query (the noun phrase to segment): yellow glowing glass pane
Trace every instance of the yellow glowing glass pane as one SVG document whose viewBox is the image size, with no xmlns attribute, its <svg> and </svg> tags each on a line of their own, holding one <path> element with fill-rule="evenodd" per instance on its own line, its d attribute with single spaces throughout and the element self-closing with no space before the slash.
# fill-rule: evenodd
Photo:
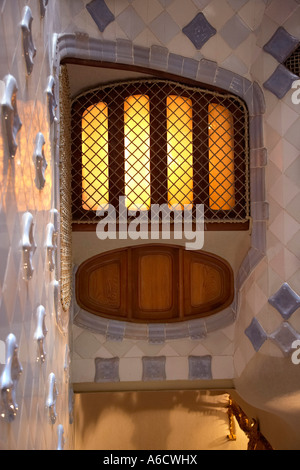
<svg viewBox="0 0 300 470">
<path fill-rule="evenodd" d="M 97 210 L 100 205 L 105 206 L 109 203 L 108 162 L 108 109 L 106 103 L 100 102 L 97 105 L 93 105 L 86 109 L 82 116 L 82 207 L 86 210 Z"/>
<path fill-rule="evenodd" d="M 234 160 L 234 142 L 233 119 L 231 112 L 226 108 L 215 103 L 209 104 L 208 113 L 209 135 L 209 207 L 213 210 L 230 210 L 234 208 L 235 204 Z"/>
<path fill-rule="evenodd" d="M 130 96 L 124 101 L 124 129 L 125 163 L 125 187 L 126 207 L 130 210 L 149 210 L 151 202 L 150 199 L 151 195 L 150 184 L 150 110 L 149 97 L 144 95 L 139 94 Z"/>
<path fill-rule="evenodd" d="M 193 204 L 193 137 L 192 114 L 192 100 L 187 98 L 175 95 L 171 95 L 167 97 L 167 162 L 168 200 L 169 206 L 175 206 L 178 210 L 182 210 L 184 205 L 191 208 Z"/>
</svg>

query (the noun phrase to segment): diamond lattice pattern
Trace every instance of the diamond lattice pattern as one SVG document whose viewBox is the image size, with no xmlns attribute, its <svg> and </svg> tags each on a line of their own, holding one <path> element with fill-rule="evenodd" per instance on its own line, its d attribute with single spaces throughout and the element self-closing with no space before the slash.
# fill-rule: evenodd
<svg viewBox="0 0 300 470">
<path fill-rule="evenodd" d="M 115 84 L 90 91 L 76 98 L 72 106 L 72 139 L 73 145 L 72 180 L 73 222 L 97 222 L 96 210 L 111 204 L 117 206 L 119 197 L 124 195 L 127 209 L 135 211 L 148 211 L 152 204 L 168 203 L 174 210 L 193 209 L 196 204 L 204 204 L 206 221 L 245 221 L 248 216 L 248 146 L 247 111 L 243 102 L 234 96 L 187 86 L 167 81 L 148 80 Z"/>
</svg>

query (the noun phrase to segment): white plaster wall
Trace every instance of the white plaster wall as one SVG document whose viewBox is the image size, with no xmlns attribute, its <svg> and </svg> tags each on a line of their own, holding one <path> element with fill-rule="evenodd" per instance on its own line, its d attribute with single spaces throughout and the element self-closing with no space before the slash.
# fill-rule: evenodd
<svg viewBox="0 0 300 470">
<path fill-rule="evenodd" d="M 55 272 L 49 272 L 45 246 L 46 236 L 46 226 L 51 220 L 50 209 L 57 208 L 57 198 L 53 176 L 57 165 L 57 158 L 54 140 L 54 127 L 49 122 L 47 95 L 45 91 L 49 74 L 53 74 L 51 59 L 52 37 L 54 30 L 54 21 L 57 16 L 57 0 L 50 1 L 43 19 L 40 13 L 40 2 L 36 0 L 5 0 L 0 2 L 0 68 L 1 92 L 3 93 L 3 78 L 8 74 L 14 75 L 18 85 L 17 106 L 22 125 L 17 137 L 18 148 L 13 159 L 8 156 L 6 149 L 4 130 L 1 114 L 0 153 L 0 338 L 1 344 L 0 373 L 4 370 L 5 358 L 4 342 L 10 333 L 15 335 L 19 348 L 19 360 L 23 369 L 16 390 L 16 398 L 19 408 L 14 421 L 9 423 L 0 417 L 0 448 L 4 450 L 55 450 L 58 445 L 58 425 L 62 425 L 64 429 L 65 450 L 73 447 L 73 428 L 69 423 L 69 366 L 66 352 L 68 345 L 68 331 L 62 332 L 58 326 L 54 305 L 54 295 L 51 283 L 59 278 L 58 266 Z M 34 223 L 34 236 L 37 247 L 33 257 L 34 274 L 31 280 L 23 280 L 23 262 L 21 246 L 22 228 L 22 215 L 28 211 L 32 214 Z M 32 36 L 36 52 L 32 73 L 28 76 L 26 72 L 20 25 L 24 6 L 29 6 L 33 15 L 32 28 Z M 44 153 L 48 164 L 45 175 L 46 183 L 42 190 L 37 189 L 35 182 L 35 170 L 33 159 L 36 135 L 41 131 L 45 139 Z M 38 305 L 44 305 L 46 313 L 45 321 L 48 332 L 45 341 L 46 359 L 44 363 L 37 362 L 37 343 L 34 336 L 37 325 L 36 312 Z M 56 407 L 57 416 L 55 424 L 51 424 L 46 403 L 49 388 L 48 379 L 51 372 L 55 373 L 58 392 Z"/>
</svg>

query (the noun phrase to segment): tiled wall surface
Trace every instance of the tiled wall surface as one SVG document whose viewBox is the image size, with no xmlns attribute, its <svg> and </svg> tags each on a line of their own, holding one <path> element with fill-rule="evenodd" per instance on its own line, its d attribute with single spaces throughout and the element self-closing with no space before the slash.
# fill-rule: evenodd
<svg viewBox="0 0 300 470">
<path fill-rule="evenodd" d="M 72 332 L 72 381 L 77 383 L 154 380 L 229 379 L 240 376 L 249 362 L 258 351 L 268 356 L 285 357 L 290 361 L 291 344 L 300 334 L 299 299 L 300 286 L 299 252 L 300 242 L 299 219 L 300 194 L 299 187 L 299 118 L 300 104 L 293 104 L 291 86 L 295 78 L 282 69 L 281 57 L 274 55 L 274 48 L 266 46 L 281 26 L 289 36 L 300 40 L 300 4 L 295 0 L 114 0 L 56 0 L 45 1 L 5 0 L 0 2 L 1 20 L 0 94 L 2 98 L 5 86 L 3 78 L 8 74 L 14 76 L 18 84 L 17 103 L 22 126 L 16 137 L 18 147 L 14 158 L 7 156 L 3 126 L 0 143 L 1 149 L 0 222 L 1 232 L 0 295 L 1 373 L 5 365 L 4 341 L 10 333 L 15 334 L 19 348 L 19 359 L 23 369 L 17 387 L 18 413 L 13 423 L 0 422 L 0 443 L 3 448 L 55 449 L 58 445 L 60 424 L 64 427 L 65 447 L 72 447 L 72 427 L 69 423 L 69 396 L 67 347 L 69 334 L 60 331 L 54 306 L 53 281 L 58 280 L 57 271 L 49 272 L 45 246 L 47 226 L 52 220 L 50 210 L 57 207 L 58 196 L 55 178 L 58 160 L 55 129 L 60 124 L 49 120 L 46 90 L 49 75 L 58 73 L 52 66 L 51 55 L 55 50 L 53 33 L 61 33 L 60 46 L 71 34 L 80 42 L 103 39 L 105 60 L 116 61 L 118 52 L 131 63 L 161 69 L 172 63 L 174 72 L 194 78 L 208 76 L 208 81 L 226 86 L 226 78 L 236 85 L 257 83 L 263 92 L 265 105 L 263 119 L 252 120 L 253 137 L 259 162 L 253 171 L 266 183 L 259 205 L 252 206 L 257 221 L 266 220 L 266 208 L 269 216 L 266 233 L 258 231 L 265 225 L 255 226 L 256 242 L 264 256 L 255 267 L 250 265 L 254 258 L 248 257 L 244 264 L 244 273 L 250 274 L 240 289 L 235 323 L 196 340 L 186 339 L 167 340 L 155 344 L 139 339 L 125 339 L 121 341 L 75 326 Z M 34 276 L 28 281 L 23 280 L 23 260 L 20 246 L 23 212 L 29 212 L 33 215 L 36 249 L 33 256 Z M 33 16 L 32 35 L 36 50 L 32 73 L 27 75 L 20 24 L 25 5 L 30 7 Z M 42 190 L 36 187 L 33 155 L 38 132 L 45 136 L 46 182 Z M 37 323 L 36 313 L 38 305 L 45 306 L 47 333 L 45 344 L 47 355 L 44 364 L 36 361 L 37 344 L 34 338 Z M 46 403 L 49 390 L 49 375 L 53 372 L 57 378 L 57 420 L 52 425 Z M 285 51 L 289 44 L 275 36 L 275 44 Z M 40 5 L 46 5 L 45 16 L 41 18 Z M 233 77 L 243 77 L 244 81 L 234 82 Z M 78 50 L 68 51 L 64 54 L 78 54 Z"/>
<path fill-rule="evenodd" d="M 54 270 L 50 271 L 46 248 L 48 224 L 54 222 L 52 209 L 59 209 L 53 175 L 58 162 L 54 139 L 54 125 L 50 120 L 46 90 L 49 76 L 53 73 L 51 59 L 53 24 L 52 18 L 56 17 L 57 2 L 53 0 L 47 5 L 44 14 L 41 8 L 49 2 L 33 0 L 5 0 L 0 2 L 0 90 L 1 112 L 0 157 L 0 332 L 1 350 L 0 364 L 2 397 L 8 385 L 7 375 L 15 372 L 9 370 L 8 346 L 4 343 L 11 334 L 15 336 L 18 347 L 18 358 L 22 368 L 22 373 L 14 384 L 18 409 L 13 420 L 8 423 L 5 403 L 1 399 L 0 434 L 0 448 L 10 450 L 19 449 L 54 450 L 62 446 L 66 449 L 73 447 L 73 428 L 69 423 L 69 381 L 68 332 L 61 331 L 59 319 L 60 311 L 56 309 L 54 283 L 59 277 L 58 259 Z M 17 109 L 22 126 L 16 136 L 17 148 L 13 157 L 8 150 L 10 139 L 5 127 L 6 97 L 9 93 L 7 75 L 13 76 L 17 86 L 16 101 Z M 23 215 L 31 214 L 33 222 L 32 258 L 33 276 L 27 280 L 23 254 L 27 243 L 23 226 Z M 51 411 L 49 399 L 51 374 L 55 374 L 56 386 L 58 392 L 55 415 Z M 41 172 L 36 173 L 36 166 L 42 162 L 44 156 L 47 163 L 44 183 Z M 43 310 L 40 306 L 44 308 L 44 322 L 48 333 L 39 322 L 38 313 Z M 33 59 L 32 67 L 27 69 L 25 55 Z M 45 145 L 36 145 L 41 132 Z M 45 339 L 39 351 L 38 340 L 44 335 Z M 38 354 L 44 351 L 46 355 L 45 360 Z M 24 42 L 23 35 L 22 24 L 24 28 Z M 13 118 L 18 119 L 15 112 Z"/>
</svg>

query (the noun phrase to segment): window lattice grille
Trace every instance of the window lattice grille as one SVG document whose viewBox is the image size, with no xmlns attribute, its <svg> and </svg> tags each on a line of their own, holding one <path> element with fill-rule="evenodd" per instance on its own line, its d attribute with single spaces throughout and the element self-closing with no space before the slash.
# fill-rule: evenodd
<svg viewBox="0 0 300 470">
<path fill-rule="evenodd" d="M 119 196 L 125 196 L 127 209 L 146 210 L 153 204 L 169 204 L 181 209 L 186 205 L 193 209 L 196 204 L 204 204 L 206 222 L 245 222 L 249 217 L 248 142 L 248 117 L 246 108 L 242 100 L 232 95 L 188 86 L 168 81 L 154 80 L 144 80 L 103 86 L 80 95 L 72 102 L 72 221 L 78 223 L 97 222 L 96 209 L 109 203 L 118 208 Z"/>
<path fill-rule="evenodd" d="M 287 58 L 284 64 L 293 74 L 300 76 L 300 46 L 298 46 L 294 52 Z"/>
</svg>

